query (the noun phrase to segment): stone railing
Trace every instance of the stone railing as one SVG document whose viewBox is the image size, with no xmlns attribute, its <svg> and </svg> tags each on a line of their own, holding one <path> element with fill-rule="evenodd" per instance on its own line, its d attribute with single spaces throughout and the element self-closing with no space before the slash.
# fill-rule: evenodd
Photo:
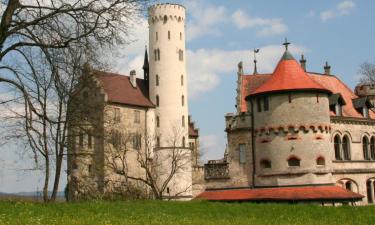
<svg viewBox="0 0 375 225">
<path fill-rule="evenodd" d="M 205 164 L 204 167 L 204 176 L 206 180 L 213 179 L 228 179 L 230 178 L 229 173 L 229 167 L 227 162 L 224 162 L 220 160 L 210 160 L 209 163 Z"/>
</svg>

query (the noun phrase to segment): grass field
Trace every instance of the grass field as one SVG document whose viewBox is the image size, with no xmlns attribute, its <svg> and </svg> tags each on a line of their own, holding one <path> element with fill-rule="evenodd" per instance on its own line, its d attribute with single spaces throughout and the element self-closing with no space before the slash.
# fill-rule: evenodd
<svg viewBox="0 0 375 225">
<path fill-rule="evenodd" d="M 226 224 L 230 225 L 241 224 L 249 224 L 253 225 L 260 224 L 299 224 L 303 225 L 312 224 L 330 225 L 337 224 L 343 225 L 348 224 L 375 224 L 375 206 L 355 207 L 324 207 L 313 205 L 262 204 L 242 203 L 219 203 L 194 201 L 190 202 L 170 202 L 148 201 L 110 202 L 55 203 L 49 204 L 26 202 L 0 201 L 0 225 L 8 224 L 11 225 L 23 224 L 34 225 L 38 224 L 49 225 L 56 224 L 60 225 L 81 224 L 93 225 L 98 224 L 102 225 L 117 224 L 147 224 L 176 225 L 180 224 L 215 225 Z"/>
</svg>

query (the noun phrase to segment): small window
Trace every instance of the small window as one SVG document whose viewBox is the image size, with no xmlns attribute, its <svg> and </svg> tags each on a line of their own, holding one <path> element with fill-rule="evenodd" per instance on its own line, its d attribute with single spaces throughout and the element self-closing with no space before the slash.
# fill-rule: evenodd
<svg viewBox="0 0 375 225">
<path fill-rule="evenodd" d="M 186 144 L 184 143 L 186 142 L 185 137 L 182 137 L 182 145 L 184 148 Z"/>
<path fill-rule="evenodd" d="M 157 61 L 160 61 L 160 49 L 157 49 Z"/>
<path fill-rule="evenodd" d="M 246 145 L 244 144 L 239 144 L 239 163 L 241 164 L 245 164 L 246 162 L 246 147 L 245 149 Z"/>
<path fill-rule="evenodd" d="M 184 106 L 184 101 L 185 103 L 184 99 L 184 95 L 183 94 L 181 98 L 182 106 Z"/>
<path fill-rule="evenodd" d="M 292 157 L 288 159 L 288 166 L 293 167 L 299 167 L 300 165 L 300 159 L 299 159 L 295 157 Z"/>
<path fill-rule="evenodd" d="M 134 123 L 140 123 L 140 111 L 139 110 L 135 110 L 134 113 Z"/>
<path fill-rule="evenodd" d="M 271 168 L 272 167 L 271 162 L 270 160 L 264 159 L 265 160 L 261 160 L 260 164 L 261 168 L 266 169 L 267 168 Z"/>
<path fill-rule="evenodd" d="M 182 32 L 180 32 L 180 40 L 182 40 Z"/>
<path fill-rule="evenodd" d="M 133 137 L 133 148 L 137 150 L 141 149 L 141 135 L 139 134 L 134 134 Z"/>
<path fill-rule="evenodd" d="M 183 114 L 182 119 L 182 127 L 185 127 L 185 116 Z"/>
<path fill-rule="evenodd" d="M 166 14 L 163 19 L 163 22 L 166 23 L 167 23 L 168 18 Z"/>
<path fill-rule="evenodd" d="M 83 147 L 84 135 L 82 131 L 80 131 L 79 136 L 79 146 L 82 147 Z"/>
<path fill-rule="evenodd" d="M 168 32 L 168 40 L 170 40 L 171 36 L 171 34 L 169 30 Z"/>
<path fill-rule="evenodd" d="M 155 39 L 156 37 L 156 41 L 158 41 L 158 32 L 156 32 Z"/>
<path fill-rule="evenodd" d="M 159 106 L 159 97 L 160 96 L 156 95 L 156 106 Z"/>
<path fill-rule="evenodd" d="M 185 85 L 184 84 L 184 78 L 182 74 L 181 76 L 181 86 Z"/>
<path fill-rule="evenodd" d="M 159 77 L 160 76 L 156 75 L 156 79 L 155 83 L 156 81 L 156 86 L 159 86 Z"/>
<path fill-rule="evenodd" d="M 121 120 L 120 109 L 119 108 L 115 108 L 114 111 L 114 121 L 116 122 L 120 122 Z"/>
<path fill-rule="evenodd" d="M 92 148 L 92 135 L 90 131 L 88 134 L 88 148 Z"/>
<path fill-rule="evenodd" d="M 179 60 L 182 61 L 183 61 L 183 50 L 179 50 Z"/>
<path fill-rule="evenodd" d="M 322 157 L 318 157 L 316 161 L 317 165 L 322 166 L 326 165 L 325 164 L 325 159 Z"/>
<path fill-rule="evenodd" d="M 263 103 L 264 111 L 268 111 L 269 109 L 269 97 L 267 96 L 266 95 L 263 99 Z"/>
<path fill-rule="evenodd" d="M 257 111 L 260 112 L 262 111 L 261 104 L 261 99 L 259 98 L 257 98 Z"/>
<path fill-rule="evenodd" d="M 160 127 L 160 119 L 158 115 L 156 118 L 156 126 L 159 127 Z"/>
<path fill-rule="evenodd" d="M 156 147 L 160 147 L 160 137 L 157 137 L 156 143 Z"/>
<path fill-rule="evenodd" d="M 157 49 L 154 49 L 154 59 L 156 62 L 158 57 L 157 56 L 158 52 L 157 54 Z"/>
</svg>

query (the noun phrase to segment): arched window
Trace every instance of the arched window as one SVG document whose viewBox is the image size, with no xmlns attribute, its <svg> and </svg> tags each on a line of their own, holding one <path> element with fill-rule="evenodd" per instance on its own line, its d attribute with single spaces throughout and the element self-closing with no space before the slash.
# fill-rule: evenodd
<svg viewBox="0 0 375 225">
<path fill-rule="evenodd" d="M 262 159 L 264 160 L 261 160 L 260 164 L 261 168 L 265 168 L 263 169 L 267 168 L 271 168 L 272 166 L 271 161 L 267 159 Z"/>
<path fill-rule="evenodd" d="M 365 160 L 369 160 L 370 159 L 369 156 L 369 142 L 367 137 L 365 136 L 362 141 L 363 155 Z"/>
<path fill-rule="evenodd" d="M 182 106 L 184 106 L 184 96 L 183 94 L 181 98 Z"/>
<path fill-rule="evenodd" d="M 371 137 L 370 144 L 370 149 L 371 159 L 374 160 L 375 160 L 375 137 Z"/>
<path fill-rule="evenodd" d="M 343 138 L 342 144 L 343 154 L 344 160 L 349 160 L 351 159 L 350 148 L 350 141 L 347 135 L 346 134 Z"/>
<path fill-rule="evenodd" d="M 182 74 L 181 76 L 181 86 L 185 85 L 184 84 L 184 78 Z"/>
<path fill-rule="evenodd" d="M 342 159 L 341 156 L 340 146 L 341 144 L 341 140 L 339 136 L 340 135 L 336 135 L 334 138 L 334 144 L 335 158 L 336 160 L 340 160 Z"/>
<path fill-rule="evenodd" d="M 160 76 L 156 75 L 156 86 L 159 86 L 159 77 Z"/>
<path fill-rule="evenodd" d="M 296 167 L 300 166 L 300 159 L 299 159 L 296 157 L 293 156 L 289 158 L 288 161 L 288 166 L 291 166 Z"/>
<path fill-rule="evenodd" d="M 322 166 L 326 165 L 325 164 L 325 160 L 323 156 L 322 158 L 321 156 L 317 158 L 316 161 L 317 165 Z"/>
<path fill-rule="evenodd" d="M 166 23 L 168 19 L 167 15 L 165 15 L 163 19 L 163 22 Z"/>
<path fill-rule="evenodd" d="M 185 116 L 183 114 L 182 119 L 182 127 L 185 127 Z"/>
<path fill-rule="evenodd" d="M 160 96 L 156 95 L 156 106 L 159 106 L 159 97 Z"/>
<path fill-rule="evenodd" d="M 367 180 L 366 185 L 367 193 L 367 197 L 368 203 L 373 203 L 373 193 L 372 182 L 371 180 Z"/>
</svg>

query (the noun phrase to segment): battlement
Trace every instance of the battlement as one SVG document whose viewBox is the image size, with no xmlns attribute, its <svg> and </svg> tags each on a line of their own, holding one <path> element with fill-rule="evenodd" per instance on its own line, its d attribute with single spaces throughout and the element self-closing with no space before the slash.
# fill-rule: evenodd
<svg viewBox="0 0 375 225">
<path fill-rule="evenodd" d="M 183 22 L 185 19 L 185 7 L 181 5 L 172 3 L 161 3 L 163 4 L 158 4 L 151 6 L 148 8 L 149 18 L 150 22 L 154 23 L 160 21 L 167 23 L 169 19 L 170 20 L 179 22 Z"/>
</svg>

